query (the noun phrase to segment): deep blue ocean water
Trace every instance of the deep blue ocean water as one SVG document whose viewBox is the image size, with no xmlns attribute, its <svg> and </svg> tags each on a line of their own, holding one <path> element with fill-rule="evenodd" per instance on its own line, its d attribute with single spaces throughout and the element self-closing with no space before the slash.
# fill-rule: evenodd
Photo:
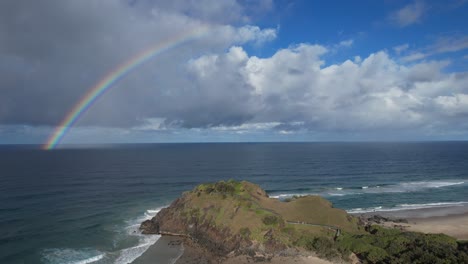
<svg viewBox="0 0 468 264">
<path fill-rule="evenodd" d="M 157 240 L 158 236 L 142 236 L 136 231 L 140 222 L 156 213 L 159 208 L 167 205 L 184 191 L 189 190 L 199 183 L 230 179 L 247 180 L 257 183 L 273 197 L 283 198 L 297 194 L 320 194 L 332 201 L 334 206 L 354 212 L 393 210 L 463 204 L 468 202 L 468 142 L 435 142 L 431 143 L 287 143 L 189 144 L 152 144 L 108 146 L 101 148 L 60 149 L 52 151 L 39 150 L 36 146 L 0 146 L 0 263 L 128 263 L 143 253 L 146 248 Z"/>
</svg>

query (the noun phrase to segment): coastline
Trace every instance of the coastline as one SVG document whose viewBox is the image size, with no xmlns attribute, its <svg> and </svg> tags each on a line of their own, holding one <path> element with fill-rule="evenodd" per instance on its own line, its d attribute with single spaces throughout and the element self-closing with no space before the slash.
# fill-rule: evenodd
<svg viewBox="0 0 468 264">
<path fill-rule="evenodd" d="M 230 256 L 221 258 L 212 254 L 189 239 L 173 236 L 163 235 L 139 257 L 132 264 L 166 263 L 175 264 L 193 264 L 224 263 L 228 264 L 241 263 L 260 263 L 283 264 L 295 263 L 296 264 L 329 264 L 334 263 L 327 260 L 321 259 L 312 255 L 300 254 L 289 256 L 276 256 L 270 259 L 262 261 L 253 257 L 244 255 L 236 256 Z M 440 207 L 391 211 L 381 211 L 362 213 L 353 213 L 352 215 L 369 219 L 374 216 L 383 217 L 377 224 L 387 227 L 409 231 L 435 234 L 442 233 L 453 237 L 459 240 L 468 240 L 468 206 Z"/>
<path fill-rule="evenodd" d="M 464 206 L 440 207 L 392 211 L 380 211 L 357 214 L 354 215 L 366 218 L 370 218 L 374 216 L 379 216 L 389 219 L 383 219 L 379 224 L 388 227 L 397 228 L 408 231 L 436 234 L 440 233 L 448 235 L 460 240 L 468 240 L 468 206 L 464 205 Z"/>
<path fill-rule="evenodd" d="M 132 262 L 132 264 L 143 264 L 158 263 L 165 264 L 163 263 L 173 264 L 183 255 L 184 251 L 184 245 L 183 241 L 180 237 L 166 236 L 162 236 L 152 245 L 139 257 Z"/>
<path fill-rule="evenodd" d="M 154 244 L 147 249 L 144 254 L 131 263 L 134 264 L 152 264 L 156 263 L 163 264 L 202 264 L 219 263 L 232 264 L 255 263 L 286 264 L 331 264 L 335 263 L 317 257 L 312 255 L 304 255 L 299 253 L 295 256 L 276 256 L 270 259 L 264 260 L 245 255 L 223 257 L 219 257 L 212 254 L 191 241 L 189 239 L 171 236 L 161 236 L 161 238 Z"/>
<path fill-rule="evenodd" d="M 408 219 L 409 223 L 405 228 L 405 230 L 418 232 L 429 233 L 442 233 L 453 237 L 459 240 L 468 240 L 468 212 L 463 214 L 442 216 L 437 216 L 426 218 L 412 218 Z"/>
</svg>

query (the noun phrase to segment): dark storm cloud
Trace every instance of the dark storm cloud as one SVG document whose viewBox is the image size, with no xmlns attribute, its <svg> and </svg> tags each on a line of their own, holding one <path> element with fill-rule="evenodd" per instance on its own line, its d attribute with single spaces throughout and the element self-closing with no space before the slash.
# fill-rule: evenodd
<svg viewBox="0 0 468 264">
<path fill-rule="evenodd" d="M 246 7 L 234 1 L 148 1 L 86 0 L 78 1 L 46 0 L 40 1 L 14 0 L 16 1 L 0 1 L 0 124 L 56 125 L 72 107 L 85 93 L 91 87 L 109 71 L 138 52 L 190 29 L 199 27 L 203 24 L 212 27 L 217 38 L 201 40 L 182 47 L 161 57 L 158 61 L 146 65 L 120 83 L 93 107 L 92 113 L 84 116 L 79 124 L 129 126 L 137 124 L 145 117 L 163 114 L 170 118 L 183 119 L 187 111 L 182 104 L 179 108 L 167 103 L 163 100 L 169 96 L 173 103 L 174 98 L 170 93 L 184 96 L 178 91 L 168 91 L 175 86 L 186 86 L 191 83 L 180 81 L 180 69 L 187 60 L 201 52 L 213 52 L 224 49 L 233 43 L 244 43 L 250 41 L 262 41 L 274 37 L 275 32 L 271 30 L 263 31 L 255 27 L 238 28 L 223 24 L 227 22 L 242 23 L 243 20 L 250 20 L 245 11 Z M 187 119 L 186 124 L 196 124 L 201 122 Z M 216 115 L 212 115 L 216 119 L 222 119 Z"/>
</svg>

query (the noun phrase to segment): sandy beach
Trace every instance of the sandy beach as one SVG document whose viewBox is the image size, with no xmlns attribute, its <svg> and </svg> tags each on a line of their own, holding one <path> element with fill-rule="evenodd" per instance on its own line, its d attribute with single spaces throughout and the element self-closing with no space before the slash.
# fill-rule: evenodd
<svg viewBox="0 0 468 264">
<path fill-rule="evenodd" d="M 148 248 L 142 255 L 132 262 L 132 264 L 166 264 L 174 263 L 181 256 L 184 251 L 184 248 L 182 239 L 178 237 L 162 236 L 157 242 Z"/>
<path fill-rule="evenodd" d="M 387 221 L 382 223 L 384 226 L 400 228 L 404 230 L 426 233 L 434 233 L 432 234 L 442 233 L 451 236 L 460 240 L 468 240 L 468 206 L 457 206 L 455 207 L 443 207 L 407 210 L 388 212 L 377 212 L 362 214 L 365 216 L 379 215 L 393 219 L 406 219 L 408 223 Z"/>
<path fill-rule="evenodd" d="M 233 256 L 225 258 L 220 258 L 213 255 L 187 239 L 182 239 L 178 237 L 163 236 L 141 256 L 135 260 L 132 264 L 200 264 L 212 264 L 217 263 L 232 264 L 255 263 L 286 264 L 292 263 L 297 264 L 332 264 L 332 262 L 313 256 L 303 256 L 299 255 L 294 257 L 277 256 L 264 261 L 247 256 Z"/>
<path fill-rule="evenodd" d="M 442 233 L 456 238 L 460 240 L 468 240 L 468 214 L 464 214 L 460 215 L 456 215 L 440 216 L 425 218 L 412 218 L 408 219 L 409 224 L 404 224 L 405 230 L 418 232 L 429 233 Z"/>
</svg>

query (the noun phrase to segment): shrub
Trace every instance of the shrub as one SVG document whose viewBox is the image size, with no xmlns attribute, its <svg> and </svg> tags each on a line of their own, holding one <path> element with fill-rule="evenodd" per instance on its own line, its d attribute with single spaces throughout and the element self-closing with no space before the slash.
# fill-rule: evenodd
<svg viewBox="0 0 468 264">
<path fill-rule="evenodd" d="M 340 252 L 345 252 L 349 250 L 355 253 L 362 259 L 364 263 L 463 263 L 468 257 L 460 248 L 455 239 L 445 235 L 437 234 L 425 234 L 413 232 L 402 232 L 398 230 L 385 228 L 378 226 L 372 226 L 365 229 L 370 233 L 363 235 L 355 235 L 343 234 L 337 241 L 337 246 Z"/>
<path fill-rule="evenodd" d="M 265 225 L 275 225 L 279 223 L 280 221 L 279 217 L 274 215 L 267 215 L 265 216 L 264 216 L 262 220 Z"/>
<path fill-rule="evenodd" d="M 242 238 L 247 239 L 248 239 L 251 233 L 250 229 L 246 227 L 242 227 L 244 228 L 241 228 L 239 232 Z"/>
</svg>

